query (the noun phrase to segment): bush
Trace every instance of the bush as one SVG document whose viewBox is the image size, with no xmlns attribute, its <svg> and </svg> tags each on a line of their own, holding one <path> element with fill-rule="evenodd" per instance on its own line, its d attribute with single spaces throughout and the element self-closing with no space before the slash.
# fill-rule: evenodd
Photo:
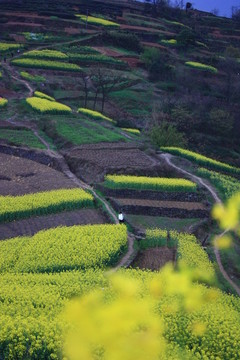
<svg viewBox="0 0 240 360">
<path fill-rule="evenodd" d="M 8 101 L 7 99 L 3 98 L 0 97 L 0 108 L 1 108 L 7 105 Z"/>
<path fill-rule="evenodd" d="M 106 32 L 102 35 L 103 37 L 103 43 L 105 44 L 107 43 L 116 47 L 121 47 L 128 50 L 139 52 L 142 50 L 142 47 L 139 39 L 135 34 L 122 32 L 116 31 L 112 31 L 110 32 Z"/>
<path fill-rule="evenodd" d="M 181 143 L 181 147 L 185 147 L 187 145 L 187 141 L 183 133 L 179 132 L 176 127 L 166 122 L 162 122 L 160 125 L 156 125 L 152 127 L 149 133 L 150 138 L 152 143 L 156 146 L 158 147 L 167 146 L 174 146 L 173 144 L 178 147 Z"/>
<path fill-rule="evenodd" d="M 149 73 L 149 76 L 151 80 L 158 80 L 161 76 L 161 78 L 165 78 L 167 75 L 169 78 L 169 73 L 172 69 L 172 67 L 167 63 L 168 59 L 167 55 L 162 53 L 159 49 L 155 48 L 145 48 L 144 52 L 141 56 L 141 59 L 145 65 Z"/>
</svg>

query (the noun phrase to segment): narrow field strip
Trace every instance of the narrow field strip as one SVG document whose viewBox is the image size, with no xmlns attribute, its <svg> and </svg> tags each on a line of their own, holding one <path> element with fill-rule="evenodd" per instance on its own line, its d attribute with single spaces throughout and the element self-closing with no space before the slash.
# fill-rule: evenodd
<svg viewBox="0 0 240 360">
<path fill-rule="evenodd" d="M 0 223 L 0 240 L 8 239 L 20 236 L 32 236 L 41 230 L 45 230 L 62 226 L 86 225 L 101 224 L 107 223 L 110 221 L 99 210 L 95 209 L 79 209 L 81 210 L 76 210 L 47 215 L 41 216 L 33 217 L 26 219 L 14 221 L 10 223 Z"/>
<path fill-rule="evenodd" d="M 115 189 L 131 189 L 144 190 L 167 191 L 196 191 L 197 185 L 193 182 L 185 179 L 171 178 L 161 178 L 153 177 L 153 178 L 141 176 L 117 175 L 106 175 L 105 177 L 104 186 Z"/>
<path fill-rule="evenodd" d="M 227 164 L 205 156 L 195 152 L 180 148 L 176 147 L 161 147 L 161 151 L 167 152 L 174 155 L 180 156 L 196 163 L 200 165 L 204 166 L 208 168 L 226 172 L 234 174 L 240 174 L 240 168 L 235 167 Z"/>
<path fill-rule="evenodd" d="M 44 231 L 41 231 L 32 237 L 15 238 L 0 243 L 0 272 L 57 272 L 67 270 L 77 270 L 91 268 L 102 268 L 113 265 L 119 260 L 119 258 L 127 248 L 127 228 L 123 225 L 91 225 L 67 227 L 61 227 Z"/>
<path fill-rule="evenodd" d="M 88 207 L 94 207 L 94 200 L 93 196 L 82 189 L 70 189 L 66 190 L 64 189 L 62 190 L 57 190 L 46 192 L 42 192 L 33 194 L 29 194 L 21 196 L 0 196 L 0 222 L 12 221 L 14 220 L 26 218 L 35 215 L 41 215 L 54 213 L 62 211 Z"/>
</svg>

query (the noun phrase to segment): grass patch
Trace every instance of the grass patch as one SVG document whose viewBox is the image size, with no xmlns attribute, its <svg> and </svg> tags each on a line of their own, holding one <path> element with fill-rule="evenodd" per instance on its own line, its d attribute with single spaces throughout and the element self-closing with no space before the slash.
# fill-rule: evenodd
<svg viewBox="0 0 240 360">
<path fill-rule="evenodd" d="M 125 137 L 120 134 L 119 133 L 94 122 L 86 120 L 78 119 L 70 118 L 72 119 L 57 119 L 55 123 L 56 133 L 64 139 L 75 145 L 89 144 L 93 143 L 108 142 L 125 141 Z"/>
<path fill-rule="evenodd" d="M 0 132 L 0 139 L 6 140 L 10 143 L 16 145 L 20 145 L 27 146 L 31 148 L 46 149 L 46 148 L 33 133 L 31 130 L 23 129 L 16 129 L 18 130 L 10 129 L 1 129 Z"/>
</svg>

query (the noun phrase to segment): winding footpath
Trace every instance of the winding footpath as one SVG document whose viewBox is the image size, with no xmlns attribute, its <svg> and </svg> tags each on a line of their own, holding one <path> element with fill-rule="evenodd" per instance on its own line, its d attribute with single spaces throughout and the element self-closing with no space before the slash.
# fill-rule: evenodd
<svg viewBox="0 0 240 360">
<path fill-rule="evenodd" d="M 201 178 L 174 164 L 171 160 L 171 159 L 175 157 L 167 153 L 163 153 L 158 156 L 163 159 L 168 165 L 184 174 L 191 179 L 200 185 L 207 189 L 207 190 L 211 195 L 216 203 L 221 204 L 223 203 L 217 194 L 214 188 Z M 234 283 L 225 270 L 222 264 L 220 254 L 218 248 L 217 248 L 214 243 L 214 252 L 220 272 L 228 283 L 232 286 L 238 295 L 240 296 L 240 288 Z M 229 230 L 226 230 L 217 237 L 220 238 L 224 236 L 228 231 Z"/>
</svg>

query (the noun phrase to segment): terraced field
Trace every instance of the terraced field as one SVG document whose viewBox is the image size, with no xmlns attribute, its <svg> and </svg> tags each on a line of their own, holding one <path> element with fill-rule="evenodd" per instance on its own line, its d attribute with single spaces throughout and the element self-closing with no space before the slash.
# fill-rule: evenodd
<svg viewBox="0 0 240 360">
<path fill-rule="evenodd" d="M 240 153 L 238 134 L 239 126 L 239 24 L 233 20 L 191 10 L 184 11 L 166 6 L 156 15 L 151 3 L 105 0 L 83 1 L 80 5 L 70 1 L 63 5 L 53 0 L 48 2 L 3 0 L 1 4 L 0 29 L 0 201 L 0 359 L 16 360 L 49 359 L 55 360 L 116 359 L 143 360 L 148 359 L 225 360 L 240 359 L 239 286 L 239 234 L 238 213 L 233 204 L 229 212 L 220 206 L 215 212 L 232 231 L 212 220 L 211 213 L 215 202 L 221 204 L 239 191 Z M 118 214 L 122 210 L 125 224 L 118 224 Z"/>
</svg>

